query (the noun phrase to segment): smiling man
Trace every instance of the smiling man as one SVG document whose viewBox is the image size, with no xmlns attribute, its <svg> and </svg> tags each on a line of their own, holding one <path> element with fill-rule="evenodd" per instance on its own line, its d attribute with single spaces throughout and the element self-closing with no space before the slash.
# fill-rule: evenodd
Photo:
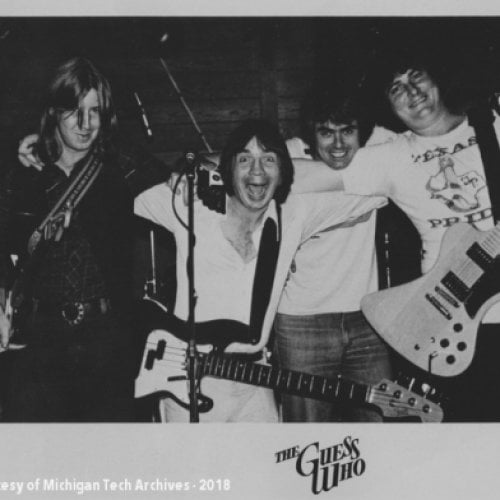
<svg viewBox="0 0 500 500">
<path fill-rule="evenodd" d="M 472 224 L 479 230 L 491 229 L 494 224 L 483 164 L 478 146 L 475 132 L 464 113 L 449 106 L 445 100 L 446 90 L 440 83 L 438 66 L 428 58 L 428 54 L 399 52 L 380 58 L 376 79 L 380 99 L 407 130 L 390 143 L 359 149 L 348 168 L 343 171 L 334 171 L 322 162 L 311 163 L 304 160 L 295 161 L 298 191 L 342 190 L 352 194 L 390 197 L 411 219 L 422 239 L 422 272 L 428 272 L 437 260 L 443 236 L 451 225 L 461 222 Z M 451 420 L 500 420 L 500 405 L 498 397 L 489 398 L 490 384 L 500 379 L 496 354 L 499 348 L 500 308 L 494 305 L 485 316 L 479 336 L 478 348 L 473 364 L 465 373 L 449 383 L 449 390 L 453 397 L 446 416 Z M 500 137 L 500 120 L 496 117 L 494 123 L 496 135 Z"/>
<path fill-rule="evenodd" d="M 201 203 L 195 203 L 195 286 L 197 297 L 195 314 L 197 322 L 219 319 L 232 319 L 249 326 L 256 339 L 255 343 L 232 342 L 225 351 L 249 355 L 260 353 L 267 344 L 278 303 L 295 251 L 301 243 L 320 230 L 354 221 L 384 202 L 378 199 L 327 193 L 306 195 L 288 196 L 293 176 L 293 167 L 285 143 L 276 127 L 263 120 L 246 121 L 231 134 L 221 156 L 220 165 L 226 193 L 226 214 L 211 211 Z M 221 422 L 248 421 L 277 422 L 277 410 L 272 391 L 239 383 L 207 377 L 201 381 L 201 391 L 215 402 L 210 413 L 199 415 L 202 422 Z M 185 229 L 175 216 L 172 207 L 170 187 L 162 183 L 136 197 L 135 212 L 173 231 L 177 244 L 177 295 L 174 314 L 184 320 L 188 317 L 188 283 L 184 272 L 188 249 Z M 172 400 L 168 399 L 163 402 L 166 421 L 188 421 L 189 413 Z M 269 266 L 269 248 L 274 244 L 279 244 L 279 252 L 275 266 Z M 268 301 L 262 298 L 266 295 L 262 280 L 266 281 L 274 275 Z M 260 260 L 267 261 L 267 268 L 259 275 L 258 271 Z M 271 228 L 271 241 L 265 239 L 263 235 L 267 225 Z M 178 210 L 186 221 L 186 208 L 179 205 Z M 256 307 L 264 314 L 256 321 Z"/>
<path fill-rule="evenodd" d="M 382 379 L 392 377 L 388 350 L 384 343 L 368 324 L 360 311 L 360 301 L 363 296 L 378 289 L 375 237 L 376 212 L 374 211 L 345 224 L 327 228 L 314 234 L 302 243 L 294 257 L 275 321 L 276 342 L 275 351 L 279 365 L 287 369 L 301 371 L 330 378 L 340 375 L 360 383 L 375 384 Z M 395 135 L 378 127 L 374 130 L 374 121 L 367 113 L 356 91 L 331 86 L 315 88 L 304 102 L 302 114 L 304 140 L 297 137 L 286 142 L 292 158 L 314 158 L 323 162 L 331 169 L 339 172 L 347 168 L 357 151 L 369 141 L 378 141 Z M 364 406 L 343 408 L 336 404 L 282 394 L 283 420 L 292 422 L 381 421 L 381 415 L 374 409 Z"/>
</svg>

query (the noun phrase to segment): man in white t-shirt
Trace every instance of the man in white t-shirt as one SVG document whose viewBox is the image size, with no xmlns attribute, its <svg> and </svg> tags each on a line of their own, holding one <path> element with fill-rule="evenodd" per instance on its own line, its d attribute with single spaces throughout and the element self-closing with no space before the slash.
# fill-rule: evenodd
<svg viewBox="0 0 500 500">
<path fill-rule="evenodd" d="M 375 384 L 385 378 L 391 378 L 391 368 L 387 346 L 369 325 L 360 311 L 360 301 L 363 296 L 378 289 L 375 237 L 376 210 L 353 221 L 318 232 L 302 243 L 294 257 L 275 321 L 275 354 L 279 364 L 284 368 L 332 378 L 339 375 L 360 383 Z M 386 140 L 395 134 L 379 127 L 374 131 L 374 122 L 367 113 L 356 91 L 330 87 L 315 88 L 305 100 L 302 108 L 303 135 L 307 142 L 297 137 L 286 142 L 292 158 L 314 158 L 322 161 L 335 171 L 342 171 L 348 166 L 358 149 L 369 142 Z M 337 404 L 282 394 L 282 406 L 283 420 L 291 422 L 374 421 L 381 421 L 382 417 L 375 409 L 365 406 L 343 408 Z"/>
<path fill-rule="evenodd" d="M 385 69 L 378 67 L 381 86 L 393 113 L 409 130 L 390 143 L 360 149 L 347 169 L 341 172 L 335 171 L 317 162 L 314 169 L 304 161 L 295 161 L 297 186 L 302 191 L 343 190 L 352 194 L 390 197 L 410 218 L 418 230 L 422 240 L 422 271 L 427 273 L 437 260 L 443 235 L 451 225 L 461 222 L 468 223 L 481 230 L 491 229 L 494 224 L 484 170 L 474 130 L 465 115 L 450 108 L 445 102 L 435 76 L 436 72 L 428 61 L 417 55 L 415 59 L 394 59 Z M 499 307 L 493 306 L 485 317 L 479 334 L 477 351 L 472 365 L 464 374 L 451 380 L 440 380 L 448 386 L 451 398 L 448 415 L 449 419 L 463 421 L 500 420 L 500 402 L 491 391 L 491 385 L 500 382 L 497 359 L 500 316 Z M 500 122 L 497 117 L 494 124 L 497 138 L 500 134 Z"/>
<path fill-rule="evenodd" d="M 260 352 L 267 344 L 280 297 L 292 259 L 298 246 L 313 234 L 326 228 L 354 221 L 384 203 L 384 199 L 328 193 L 288 196 L 293 176 L 293 167 L 285 144 L 276 127 L 262 120 L 250 120 L 239 127 L 232 133 L 221 155 L 220 167 L 227 196 L 225 213 L 219 213 L 211 210 L 201 203 L 195 203 L 195 229 L 196 241 L 194 255 L 196 302 L 195 315 L 196 323 L 226 318 L 252 327 L 256 302 L 263 313 L 256 334 L 255 343 L 234 340 L 226 349 L 227 352 L 253 354 Z M 241 383 L 206 377 L 201 381 L 201 392 L 215 402 L 210 413 L 200 414 L 200 422 L 277 421 L 277 411 L 272 390 Z M 177 291 L 175 315 L 184 320 L 188 318 L 188 298 L 185 268 L 187 253 L 187 232 L 173 212 L 170 188 L 164 183 L 146 191 L 136 198 L 135 210 L 137 214 L 163 226 L 174 234 L 177 245 Z M 279 237 L 279 251 L 275 268 L 264 270 L 263 278 L 274 275 L 268 301 L 262 302 L 264 293 L 259 284 L 257 293 L 253 293 L 259 251 L 265 225 L 274 220 Z M 164 403 L 164 412 L 167 421 L 188 421 L 188 412 L 168 398 Z M 179 202 L 177 209 L 182 219 L 186 221 L 186 208 Z"/>
</svg>

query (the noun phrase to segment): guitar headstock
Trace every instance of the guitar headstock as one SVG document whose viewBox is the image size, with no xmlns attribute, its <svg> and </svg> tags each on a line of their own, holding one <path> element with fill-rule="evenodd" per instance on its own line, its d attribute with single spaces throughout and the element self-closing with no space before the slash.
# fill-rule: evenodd
<svg viewBox="0 0 500 500">
<path fill-rule="evenodd" d="M 372 386 L 368 400 L 372 404 L 378 406 L 381 410 L 384 416 L 394 418 L 417 417 L 423 422 L 441 422 L 443 419 L 443 410 L 438 404 L 392 381 L 384 379 L 377 384 Z"/>
</svg>

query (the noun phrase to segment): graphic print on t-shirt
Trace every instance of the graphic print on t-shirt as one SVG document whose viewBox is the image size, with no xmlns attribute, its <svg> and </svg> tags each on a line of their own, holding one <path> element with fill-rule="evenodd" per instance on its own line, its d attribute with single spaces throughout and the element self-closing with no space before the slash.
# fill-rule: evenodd
<svg viewBox="0 0 500 500">
<path fill-rule="evenodd" d="M 478 192 L 486 187 L 485 179 L 477 172 L 473 170 L 467 172 L 463 174 L 457 174 L 453 158 L 448 154 L 439 158 L 439 169 L 438 173 L 431 177 L 427 183 L 426 188 L 430 193 L 432 199 L 437 199 L 441 201 L 451 210 L 458 212 L 467 212 L 478 208 L 480 204 L 478 197 Z"/>
</svg>

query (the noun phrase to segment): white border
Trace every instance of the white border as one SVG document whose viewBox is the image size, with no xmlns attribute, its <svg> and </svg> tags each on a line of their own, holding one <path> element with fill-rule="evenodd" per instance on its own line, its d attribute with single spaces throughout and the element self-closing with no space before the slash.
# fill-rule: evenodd
<svg viewBox="0 0 500 500">
<path fill-rule="evenodd" d="M 83 0 L 0 0 L 0 14 L 11 16 L 164 16 L 232 16 L 236 15 L 249 16 L 339 16 L 479 16 L 500 15 L 500 3 L 493 0 L 330 0 L 305 0 L 300 2 L 291 0 Z"/>
</svg>

